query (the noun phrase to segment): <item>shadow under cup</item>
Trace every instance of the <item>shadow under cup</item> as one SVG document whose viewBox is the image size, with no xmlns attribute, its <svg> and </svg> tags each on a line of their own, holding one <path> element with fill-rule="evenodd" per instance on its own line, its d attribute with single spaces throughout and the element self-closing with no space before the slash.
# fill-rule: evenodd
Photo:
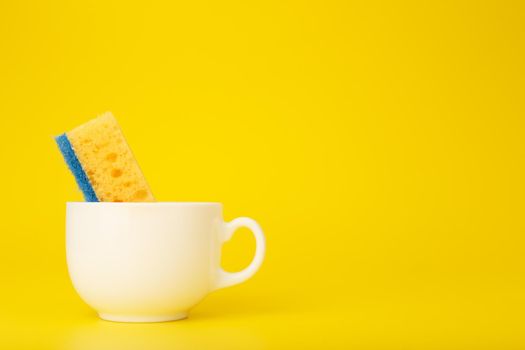
<svg viewBox="0 0 525 350">
<path fill-rule="evenodd" d="M 253 219 L 241 217 L 227 223 L 222 219 L 222 205 L 218 203 L 208 203 L 158 202 L 152 203 L 68 202 L 66 208 L 66 250 L 69 273 L 75 289 L 84 301 L 99 313 L 100 317 L 105 320 L 126 322 L 157 322 L 181 319 L 187 317 L 189 310 L 204 298 L 211 291 L 243 282 L 255 274 L 264 260 L 265 248 L 265 239 L 261 228 Z M 254 258 L 248 267 L 240 272 L 230 273 L 220 269 L 221 245 L 230 239 L 236 229 L 247 226 L 256 238 L 256 250 Z"/>
</svg>

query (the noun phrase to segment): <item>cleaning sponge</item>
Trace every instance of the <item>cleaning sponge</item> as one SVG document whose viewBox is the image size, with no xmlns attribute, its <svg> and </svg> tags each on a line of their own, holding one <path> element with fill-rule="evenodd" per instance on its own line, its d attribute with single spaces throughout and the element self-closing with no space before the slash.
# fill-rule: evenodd
<svg viewBox="0 0 525 350">
<path fill-rule="evenodd" d="M 94 202 L 98 201 L 109 202 L 142 202 L 155 200 L 149 187 L 132 153 L 116 120 L 111 113 L 107 112 L 95 119 L 57 137 L 56 141 L 86 200 Z"/>
</svg>

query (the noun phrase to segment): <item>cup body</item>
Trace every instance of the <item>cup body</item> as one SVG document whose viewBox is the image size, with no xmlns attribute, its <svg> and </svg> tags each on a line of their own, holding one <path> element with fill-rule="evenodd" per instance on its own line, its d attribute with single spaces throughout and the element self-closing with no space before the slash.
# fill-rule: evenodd
<svg viewBox="0 0 525 350">
<path fill-rule="evenodd" d="M 69 273 L 75 288 L 83 300 L 98 312 L 101 318 L 114 321 L 143 322 L 167 321 L 186 317 L 189 310 L 205 297 L 213 288 L 220 263 L 221 236 L 225 228 L 222 216 L 222 205 L 218 203 L 98 203 L 77 202 L 67 203 L 66 218 L 66 250 Z"/>
</svg>

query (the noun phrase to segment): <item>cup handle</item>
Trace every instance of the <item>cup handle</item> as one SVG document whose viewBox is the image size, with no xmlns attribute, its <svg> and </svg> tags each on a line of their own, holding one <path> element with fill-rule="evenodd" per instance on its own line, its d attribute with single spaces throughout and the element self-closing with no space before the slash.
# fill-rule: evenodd
<svg viewBox="0 0 525 350">
<path fill-rule="evenodd" d="M 250 229 L 255 238 L 256 244 L 255 254 L 253 259 L 247 267 L 241 271 L 232 273 L 225 271 L 219 266 L 217 273 L 214 287 L 212 289 L 214 290 L 230 286 L 241 283 L 253 276 L 259 269 L 264 259 L 266 247 L 265 237 L 261 228 L 255 220 L 245 217 L 239 217 L 228 223 L 224 223 L 224 228 L 220 242 L 220 244 L 229 241 L 237 229 L 243 227 Z"/>
</svg>

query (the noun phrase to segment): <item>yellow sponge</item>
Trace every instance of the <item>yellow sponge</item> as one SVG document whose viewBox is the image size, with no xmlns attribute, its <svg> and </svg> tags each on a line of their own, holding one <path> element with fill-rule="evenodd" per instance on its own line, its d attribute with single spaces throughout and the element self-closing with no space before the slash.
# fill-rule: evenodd
<svg viewBox="0 0 525 350">
<path fill-rule="evenodd" d="M 104 202 L 134 202 L 156 201 L 132 153 L 116 120 L 111 113 L 108 112 L 66 133 L 67 138 L 99 201 Z"/>
</svg>

